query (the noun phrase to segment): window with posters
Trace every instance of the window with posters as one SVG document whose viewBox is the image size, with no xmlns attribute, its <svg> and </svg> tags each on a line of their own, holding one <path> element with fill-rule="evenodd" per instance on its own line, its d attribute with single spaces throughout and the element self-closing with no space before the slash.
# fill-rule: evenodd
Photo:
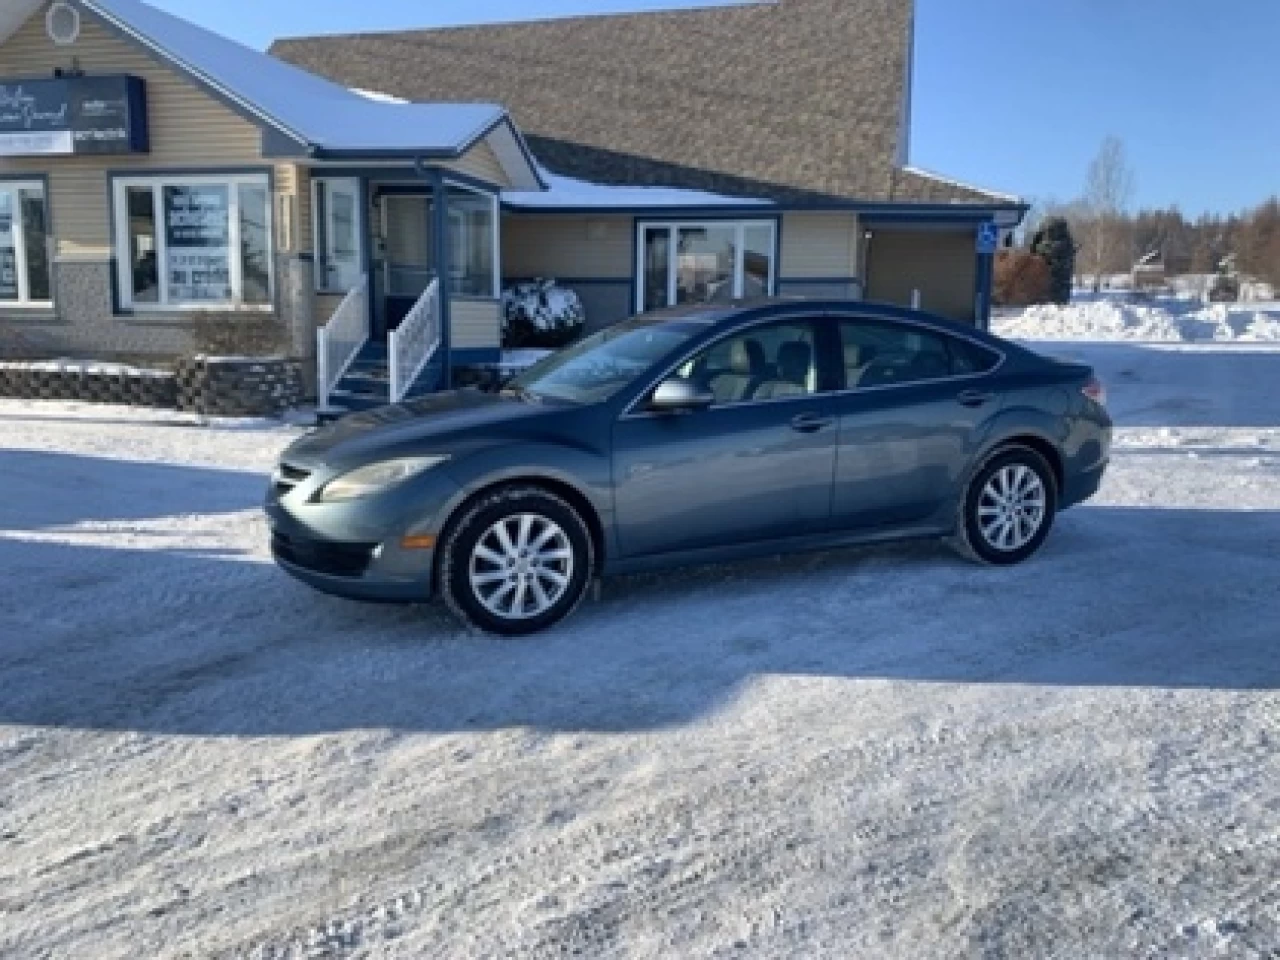
<svg viewBox="0 0 1280 960">
<path fill-rule="evenodd" d="M 125 308 L 270 308 L 274 283 L 270 189 L 266 175 L 144 178 L 120 177 L 114 181 L 116 240 L 121 305 Z"/>
<path fill-rule="evenodd" d="M 47 209 L 43 183 L 37 182 L 0 181 L 0 305 L 49 306 L 52 300 Z"/>
</svg>

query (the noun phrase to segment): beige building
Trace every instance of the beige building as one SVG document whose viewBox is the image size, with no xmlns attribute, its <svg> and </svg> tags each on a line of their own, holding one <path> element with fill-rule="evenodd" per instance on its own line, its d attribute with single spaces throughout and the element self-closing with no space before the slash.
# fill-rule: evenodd
<svg viewBox="0 0 1280 960">
<path fill-rule="evenodd" d="M 424 94 L 395 70 L 372 73 L 322 46 L 282 44 L 277 57 L 259 54 L 136 0 L 7 0 L 0 8 L 0 354 L 11 357 L 71 356 L 165 362 L 193 350 L 196 323 L 249 315 L 283 328 L 291 352 L 314 367 L 320 400 L 354 407 L 448 384 L 454 366 L 497 361 L 501 344 L 500 291 L 512 282 L 550 276 L 580 294 L 592 329 L 669 304 L 769 296 L 871 297 L 983 323 L 991 265 L 975 245 L 982 223 L 1016 224 L 1024 209 L 1014 198 L 985 194 L 890 163 L 889 179 L 918 196 L 899 200 L 892 189 L 853 197 L 808 188 L 764 168 L 718 177 L 684 175 L 666 158 L 629 166 L 631 181 L 599 166 L 602 145 L 525 137 L 505 104 L 522 93 L 500 82 L 480 97 L 465 60 L 439 65 L 433 76 L 460 89 Z M 900 75 L 887 89 L 899 127 L 909 120 L 909 89 Z M 771 7 L 798 18 L 816 0 L 785 0 Z M 326 63 L 331 80 L 284 61 Z M 899 138 L 868 137 L 900 150 Z M 705 164 L 701 139 L 689 153 Z M 597 116 L 597 104 L 582 104 L 583 116 Z"/>
</svg>

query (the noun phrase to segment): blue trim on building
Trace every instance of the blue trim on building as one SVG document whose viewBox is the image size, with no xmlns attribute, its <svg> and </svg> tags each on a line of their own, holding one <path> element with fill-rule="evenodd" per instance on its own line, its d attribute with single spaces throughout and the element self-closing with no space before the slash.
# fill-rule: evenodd
<svg viewBox="0 0 1280 960">
<path fill-rule="evenodd" d="M 503 189 L 501 185 L 495 184 L 449 168 L 441 168 L 441 172 L 447 183 L 451 182 L 463 187 L 470 187 L 481 192 L 496 196 L 500 195 Z"/>
<path fill-rule="evenodd" d="M 989 330 L 990 326 L 994 280 L 994 269 L 995 255 L 988 253 L 981 253 L 976 255 L 976 309 L 975 322 L 980 329 Z"/>
<path fill-rule="evenodd" d="M 450 359 L 454 367 L 470 365 L 495 364 L 500 363 L 502 351 L 498 346 L 490 348 L 460 348 L 452 351 Z"/>
<path fill-rule="evenodd" d="M 444 179 L 439 169 L 429 169 L 428 173 L 433 188 L 433 205 L 434 249 L 436 256 L 436 273 L 440 279 L 440 301 L 442 376 L 441 388 L 447 390 L 452 386 L 451 369 L 453 365 L 450 292 L 446 280 L 450 275 L 448 232 L 448 205 Z"/>
<path fill-rule="evenodd" d="M 995 214 L 1015 212 L 1023 216 L 1030 206 L 1025 204 L 1006 204 L 974 205 L 842 200 L 834 198 L 830 200 L 786 203 L 728 203 L 705 206 L 637 206 L 633 205 L 605 206 L 525 206 L 507 201 L 502 202 L 503 209 L 513 213 L 535 216 L 575 215 L 580 216 L 631 216 L 643 219 L 667 220 L 682 219 L 763 219 L 796 212 L 855 212 L 882 222 L 896 222 L 900 219 L 911 220 L 951 220 L 958 222 L 991 220 Z"/>
</svg>

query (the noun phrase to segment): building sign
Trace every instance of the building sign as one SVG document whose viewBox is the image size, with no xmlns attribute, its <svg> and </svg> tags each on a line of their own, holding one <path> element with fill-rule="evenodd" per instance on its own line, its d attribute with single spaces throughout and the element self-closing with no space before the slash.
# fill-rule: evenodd
<svg viewBox="0 0 1280 960">
<path fill-rule="evenodd" d="M 94 155 L 141 153 L 148 152 L 149 144 L 144 80 L 128 76 L 83 76 L 34 80 L 0 81 L 0 157 Z"/>
<path fill-rule="evenodd" d="M 993 222 L 984 222 L 978 226 L 976 249 L 978 254 L 993 254 L 998 251 L 1000 239 L 1000 228 Z"/>
<path fill-rule="evenodd" d="M 164 190 L 165 222 L 170 299 L 174 301 L 197 302 L 225 302 L 231 300 L 230 199 L 229 188 L 223 184 L 202 186 L 166 186 Z"/>
</svg>

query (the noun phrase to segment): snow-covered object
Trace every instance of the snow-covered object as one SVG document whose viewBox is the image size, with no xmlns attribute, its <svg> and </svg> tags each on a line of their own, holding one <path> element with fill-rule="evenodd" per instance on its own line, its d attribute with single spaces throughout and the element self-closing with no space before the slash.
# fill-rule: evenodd
<svg viewBox="0 0 1280 960">
<path fill-rule="evenodd" d="M 218 89 L 224 95 L 267 118 L 308 143 L 330 151 L 398 150 L 451 151 L 465 146 L 506 115 L 498 104 L 470 103 L 396 103 L 363 95 L 136 0 L 84 0 L 84 6 L 114 27 L 133 36 Z"/>
<path fill-rule="evenodd" d="M 14 369 L 64 373 L 76 373 L 99 376 L 123 376 L 164 378 L 173 376 L 172 371 L 140 368 L 125 364 L 96 361 L 79 360 L 62 358 L 42 361 L 0 361 L 0 369 Z"/>
<path fill-rule="evenodd" d="M 1115 340 L 1179 342 L 1280 341 L 1280 304 L 1253 304 L 1246 306 L 1219 304 L 1207 306 L 1192 300 L 1165 298 L 1150 304 L 1133 303 L 1105 298 L 1063 306 L 1040 305 L 1018 310 L 998 311 L 992 321 L 993 332 L 1009 338 L 1041 340 Z"/>
<path fill-rule="evenodd" d="M 585 320 L 585 311 L 578 295 L 572 290 L 558 286 L 555 280 L 539 278 L 531 282 L 518 284 L 504 291 L 502 299 L 503 310 L 504 344 L 511 347 L 559 347 L 571 341 L 581 333 Z"/>
<path fill-rule="evenodd" d="M 539 166 L 539 175 L 549 188 L 544 191 L 526 191 L 508 190 L 503 193 L 503 201 L 507 206 L 532 209 L 567 208 L 608 209 L 613 208 L 660 208 L 738 206 L 767 208 L 774 205 L 772 201 L 721 195 L 697 190 L 661 187 L 625 186 L 598 184 L 553 173 Z"/>
</svg>

